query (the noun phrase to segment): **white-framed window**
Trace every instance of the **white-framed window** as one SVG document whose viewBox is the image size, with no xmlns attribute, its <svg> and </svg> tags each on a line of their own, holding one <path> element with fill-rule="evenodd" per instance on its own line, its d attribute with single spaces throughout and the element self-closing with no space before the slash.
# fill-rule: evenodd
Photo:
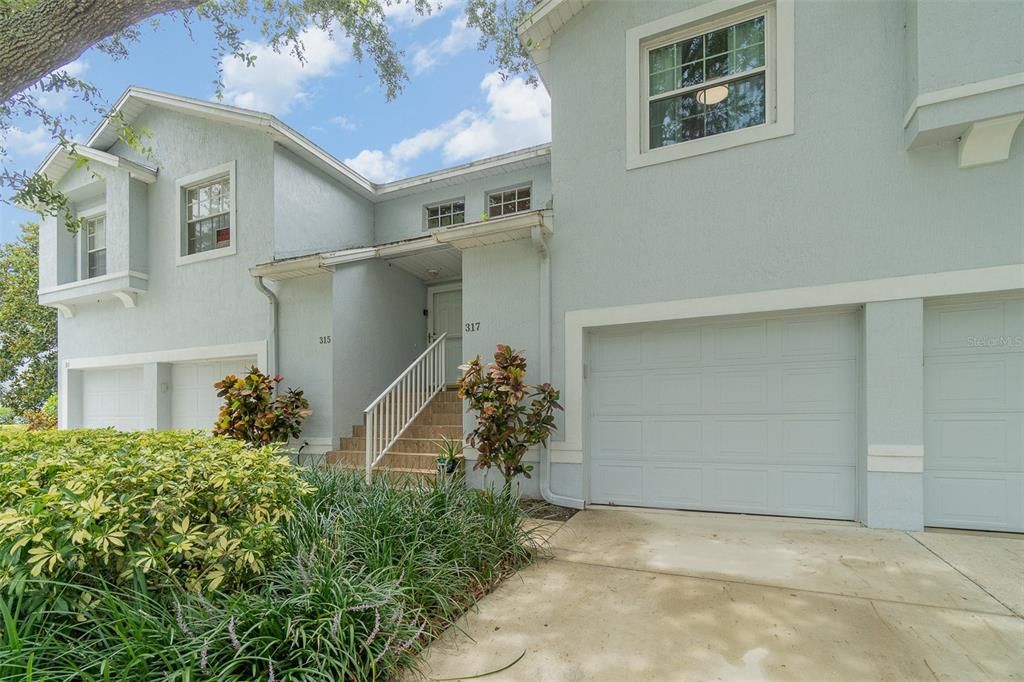
<svg viewBox="0 0 1024 682">
<path fill-rule="evenodd" d="M 84 219 L 82 230 L 82 238 L 84 243 L 85 255 L 84 263 L 85 267 L 85 278 L 91 278 L 106 275 L 106 232 L 105 215 L 98 215 Z"/>
<path fill-rule="evenodd" d="M 489 192 L 487 196 L 487 215 L 490 219 L 531 210 L 531 185 L 524 185 L 516 187 Z"/>
<path fill-rule="evenodd" d="M 235 162 L 228 163 L 178 180 L 179 206 L 180 249 L 177 258 L 179 264 L 231 255 L 237 251 Z"/>
<path fill-rule="evenodd" d="M 698 155 L 793 133 L 793 8 L 791 0 L 752 3 L 747 0 L 718 0 L 627 31 L 627 60 L 629 67 L 627 110 L 627 168 L 633 168 Z"/>
<path fill-rule="evenodd" d="M 464 198 L 460 198 L 431 205 L 425 206 L 425 223 L 427 229 L 433 229 L 444 228 L 465 223 L 465 202 Z"/>
</svg>

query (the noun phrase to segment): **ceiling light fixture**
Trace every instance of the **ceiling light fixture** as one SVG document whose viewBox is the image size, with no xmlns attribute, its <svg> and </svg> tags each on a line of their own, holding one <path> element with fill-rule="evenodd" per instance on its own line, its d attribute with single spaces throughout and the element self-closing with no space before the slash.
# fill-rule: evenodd
<svg viewBox="0 0 1024 682">
<path fill-rule="evenodd" d="M 698 92 L 696 98 L 701 104 L 708 105 L 713 105 L 721 102 L 727 98 L 729 93 L 728 85 L 722 85 L 714 86 Z"/>
</svg>

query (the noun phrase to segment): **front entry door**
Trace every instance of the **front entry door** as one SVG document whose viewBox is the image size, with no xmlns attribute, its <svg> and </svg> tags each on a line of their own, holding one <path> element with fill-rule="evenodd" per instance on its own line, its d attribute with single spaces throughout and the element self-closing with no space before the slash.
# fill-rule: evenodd
<svg viewBox="0 0 1024 682">
<path fill-rule="evenodd" d="M 428 288 L 428 340 L 431 342 L 442 334 L 447 333 L 446 356 L 446 381 L 453 383 L 460 377 L 458 367 L 463 363 L 462 350 L 462 294 L 461 285 L 455 284 Z"/>
</svg>

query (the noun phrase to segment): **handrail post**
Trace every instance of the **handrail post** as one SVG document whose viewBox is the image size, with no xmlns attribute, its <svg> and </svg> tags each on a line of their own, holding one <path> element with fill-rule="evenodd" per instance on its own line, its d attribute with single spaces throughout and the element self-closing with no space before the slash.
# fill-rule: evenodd
<svg viewBox="0 0 1024 682">
<path fill-rule="evenodd" d="M 365 476 L 367 485 L 372 482 L 372 470 L 374 443 L 374 436 L 373 432 L 374 424 L 373 415 L 374 409 L 370 409 L 365 414 Z"/>
</svg>

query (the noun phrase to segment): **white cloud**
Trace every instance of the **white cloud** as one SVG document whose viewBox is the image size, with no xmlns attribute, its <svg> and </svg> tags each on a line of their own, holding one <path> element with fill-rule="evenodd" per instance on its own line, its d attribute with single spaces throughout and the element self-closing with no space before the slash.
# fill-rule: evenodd
<svg viewBox="0 0 1024 682">
<path fill-rule="evenodd" d="M 419 14 L 415 8 L 415 0 L 388 0 L 383 6 L 384 13 L 391 24 L 396 27 L 407 28 L 415 27 L 423 22 L 441 15 L 454 6 L 459 5 L 459 0 L 451 0 L 437 4 L 433 4 L 431 13 Z"/>
<path fill-rule="evenodd" d="M 50 113 L 57 113 L 63 111 L 66 107 L 71 95 L 70 91 L 64 90 L 45 92 L 40 92 L 37 98 L 39 105 Z M 80 79 L 88 69 L 89 65 L 88 62 L 80 58 L 50 73 L 56 73 L 63 72 L 70 77 Z"/>
<path fill-rule="evenodd" d="M 0 145 L 6 149 L 7 153 L 15 157 L 32 157 L 41 155 L 50 149 L 55 144 L 49 132 L 42 124 L 29 131 L 25 131 L 17 127 L 13 127 L 7 130 L 0 140 Z"/>
<path fill-rule="evenodd" d="M 534 87 L 517 77 L 505 80 L 496 72 L 486 74 L 480 85 L 486 96 L 488 110 L 484 113 L 465 110 L 435 127 L 423 130 L 392 145 L 387 151 L 366 149 L 344 162 L 364 176 L 376 182 L 387 182 L 409 175 L 409 163 L 430 152 L 440 151 L 444 162 L 451 163 L 470 161 L 549 141 L 550 137 L 550 98 L 542 86 Z"/>
<path fill-rule="evenodd" d="M 304 64 L 285 47 L 279 54 L 268 45 L 252 41 L 245 41 L 245 49 L 257 59 L 251 68 L 237 57 L 227 56 L 222 60 L 225 102 L 233 105 L 280 115 L 288 112 L 296 105 L 309 99 L 308 84 L 311 80 L 332 74 L 333 70 L 351 59 L 351 52 L 346 41 L 337 33 L 334 39 L 325 31 L 311 27 L 300 34 L 304 49 Z"/>
<path fill-rule="evenodd" d="M 454 56 L 466 50 L 476 47 L 480 37 L 479 31 L 475 28 L 469 28 L 466 16 L 461 16 L 451 22 L 448 34 L 444 37 L 417 49 L 413 54 L 412 63 L 414 73 L 418 75 L 428 71 L 447 58 Z"/>
<path fill-rule="evenodd" d="M 345 116 L 339 115 L 330 119 L 331 123 L 345 131 L 354 131 L 357 126 L 352 120 Z"/>
</svg>

